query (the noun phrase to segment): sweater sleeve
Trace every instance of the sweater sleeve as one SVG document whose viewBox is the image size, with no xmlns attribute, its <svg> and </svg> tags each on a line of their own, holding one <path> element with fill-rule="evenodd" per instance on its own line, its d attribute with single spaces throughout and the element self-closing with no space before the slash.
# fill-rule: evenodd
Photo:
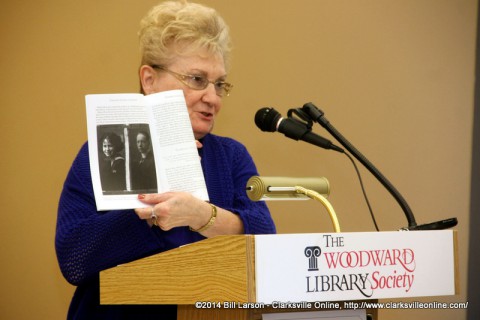
<svg viewBox="0 0 480 320">
<path fill-rule="evenodd" d="M 207 181 L 207 186 L 209 190 L 209 194 L 212 202 L 219 205 L 223 208 L 239 215 L 243 223 L 245 234 L 271 234 L 276 232 L 275 226 L 268 209 L 266 205 L 263 201 L 255 202 L 251 201 L 248 197 L 245 190 L 248 179 L 253 176 L 258 174 L 257 170 L 252 158 L 245 147 L 245 146 L 235 140 L 228 138 L 210 135 L 205 138 L 209 140 L 204 144 L 205 152 L 202 157 L 202 161 Z"/>
<path fill-rule="evenodd" d="M 255 202 L 249 199 L 246 193 L 246 185 L 249 178 L 259 174 L 251 156 L 243 145 L 239 145 L 234 157 L 234 168 L 233 172 L 234 188 L 234 204 L 231 210 L 238 213 L 244 224 L 245 234 L 271 234 L 276 233 L 276 229 L 268 209 L 264 201 Z"/>
<path fill-rule="evenodd" d="M 59 202 L 55 242 L 55 246 L 60 268 L 64 276 L 71 284 L 78 285 L 92 276 L 96 275 L 102 270 L 139 258 L 159 249 L 162 245 L 146 222 L 139 219 L 133 210 L 121 210 L 98 212 L 96 208 L 91 179 L 88 157 L 88 148 L 85 143 L 75 160 L 67 176 Z"/>
</svg>

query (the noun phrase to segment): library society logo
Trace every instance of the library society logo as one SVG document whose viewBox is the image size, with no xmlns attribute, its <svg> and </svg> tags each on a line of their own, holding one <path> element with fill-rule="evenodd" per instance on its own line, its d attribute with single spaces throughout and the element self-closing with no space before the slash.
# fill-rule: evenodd
<svg viewBox="0 0 480 320">
<path fill-rule="evenodd" d="M 350 249 L 343 237 L 338 242 L 327 242 L 323 249 L 319 246 L 313 245 L 304 247 L 304 254 L 307 259 L 308 265 L 307 274 L 305 274 L 306 284 L 306 293 L 342 292 L 355 291 L 368 298 L 372 296 L 375 291 L 397 290 L 409 293 L 415 283 L 416 263 L 414 248 Z"/>
<path fill-rule="evenodd" d="M 319 270 L 318 265 L 318 259 L 321 255 L 321 251 L 320 247 L 316 246 L 307 246 L 304 251 L 305 255 L 308 259 L 308 271 L 317 271 Z"/>
</svg>

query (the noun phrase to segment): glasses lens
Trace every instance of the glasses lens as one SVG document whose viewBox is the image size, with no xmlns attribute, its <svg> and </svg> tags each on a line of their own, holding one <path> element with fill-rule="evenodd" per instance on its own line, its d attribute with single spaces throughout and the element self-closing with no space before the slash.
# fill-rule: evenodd
<svg viewBox="0 0 480 320">
<path fill-rule="evenodd" d="M 192 75 L 193 76 L 186 76 L 185 79 L 186 84 L 190 87 L 197 90 L 202 90 L 206 88 L 208 86 L 209 82 L 205 77 L 200 76 L 196 76 Z"/>
<path fill-rule="evenodd" d="M 225 94 L 224 85 L 224 83 L 222 82 L 217 82 L 215 83 L 214 84 L 215 90 L 217 95 L 222 96 Z"/>
<path fill-rule="evenodd" d="M 220 83 L 216 83 L 216 86 L 217 94 L 221 96 L 225 96 L 223 95 L 229 96 L 230 91 L 233 86 L 229 83 L 225 82 L 218 82 Z"/>
<path fill-rule="evenodd" d="M 161 66 L 156 65 L 152 65 L 153 68 L 162 70 L 167 72 L 175 76 L 179 80 L 189 87 L 196 90 L 203 90 L 207 88 L 210 83 L 214 84 L 214 87 L 217 95 L 222 97 L 224 96 L 228 96 L 230 91 L 233 86 L 229 83 L 223 81 L 211 82 L 204 76 L 194 75 L 186 75 L 175 72 Z"/>
</svg>

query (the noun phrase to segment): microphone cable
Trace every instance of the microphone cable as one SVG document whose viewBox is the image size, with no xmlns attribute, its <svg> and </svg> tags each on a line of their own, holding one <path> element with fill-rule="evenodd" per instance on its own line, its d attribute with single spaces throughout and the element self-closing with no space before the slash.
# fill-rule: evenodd
<svg viewBox="0 0 480 320">
<path fill-rule="evenodd" d="M 345 152 L 344 153 L 347 157 L 352 163 L 358 177 L 362 192 L 366 203 L 374 225 L 377 232 L 380 231 L 374 214 L 364 186 L 364 185 L 360 172 L 353 158 L 349 153 Z"/>
<path fill-rule="evenodd" d="M 339 149 L 343 150 L 338 152 L 340 152 L 347 156 L 347 157 L 351 162 L 356 172 L 359 181 L 363 196 L 367 205 L 370 215 L 376 231 L 380 231 L 372 208 L 368 197 L 366 191 L 361 174 L 356 163 L 351 155 L 343 149 L 339 148 Z M 309 131 L 312 131 L 313 121 L 309 115 L 301 108 L 292 108 L 294 109 L 289 109 L 287 114 L 288 118 L 289 118 L 305 125 Z"/>
</svg>

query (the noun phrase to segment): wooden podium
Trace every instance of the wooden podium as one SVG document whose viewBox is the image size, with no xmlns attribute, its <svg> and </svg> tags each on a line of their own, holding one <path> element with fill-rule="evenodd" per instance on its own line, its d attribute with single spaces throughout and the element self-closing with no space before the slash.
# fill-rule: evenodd
<svg viewBox="0 0 480 320">
<path fill-rule="evenodd" d="M 258 300 L 257 292 L 258 286 L 256 259 L 257 239 L 264 237 L 275 242 L 283 235 L 256 236 L 250 235 L 239 235 L 235 236 L 218 236 L 115 267 L 100 273 L 100 304 L 178 304 L 178 319 L 198 320 L 203 319 L 261 319 L 264 313 L 332 310 L 334 308 L 297 308 L 293 310 L 286 308 L 273 308 L 270 301 L 264 302 Z M 377 319 L 377 309 L 367 307 L 367 314 L 371 314 L 371 319 Z M 359 301 L 364 299 L 352 299 L 347 295 L 345 299 L 332 299 L 338 301 L 351 300 Z M 375 295 L 365 301 L 377 301 Z M 323 300 L 316 299 L 312 301 L 330 301 L 331 299 Z M 307 301 L 303 299 L 289 301 Z M 270 259 L 264 255 L 263 260 Z M 287 236 L 286 241 L 290 241 Z M 255 307 L 257 302 L 259 307 Z"/>
</svg>

